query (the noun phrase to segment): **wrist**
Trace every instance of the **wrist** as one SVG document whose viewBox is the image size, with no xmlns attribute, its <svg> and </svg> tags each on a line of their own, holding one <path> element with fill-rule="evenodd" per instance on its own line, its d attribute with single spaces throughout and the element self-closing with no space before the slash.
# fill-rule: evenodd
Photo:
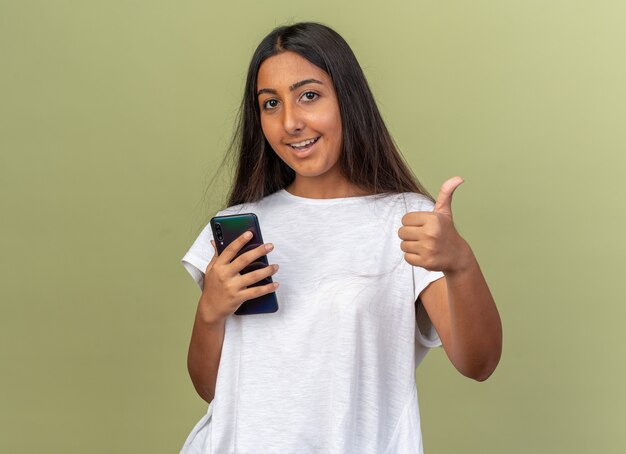
<svg viewBox="0 0 626 454">
<path fill-rule="evenodd" d="M 471 248 L 465 240 L 460 240 L 462 241 L 457 249 L 457 253 L 454 260 L 454 264 L 448 269 L 443 271 L 447 278 L 449 277 L 453 277 L 469 273 L 477 266 L 477 261 Z"/>
<path fill-rule="evenodd" d="M 196 318 L 205 325 L 212 326 L 218 326 L 224 324 L 227 317 L 215 311 L 212 303 L 206 298 L 202 295 L 199 301 L 197 309 Z"/>
</svg>

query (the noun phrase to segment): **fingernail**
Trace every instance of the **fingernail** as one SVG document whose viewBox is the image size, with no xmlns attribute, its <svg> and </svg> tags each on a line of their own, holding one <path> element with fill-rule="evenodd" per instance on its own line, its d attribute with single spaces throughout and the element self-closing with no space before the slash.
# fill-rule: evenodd
<svg viewBox="0 0 626 454">
<path fill-rule="evenodd" d="M 277 271 L 279 269 L 279 265 L 275 264 L 273 266 L 274 271 Z"/>
<path fill-rule="evenodd" d="M 278 282 L 274 282 L 274 284 L 273 282 L 274 288 L 278 288 L 279 287 L 279 283 Z"/>
<path fill-rule="evenodd" d="M 269 243 L 265 245 L 266 250 L 269 251 L 273 250 L 274 247 L 273 244 Z"/>
<path fill-rule="evenodd" d="M 248 239 L 252 238 L 253 235 L 252 232 L 248 231 L 247 230 L 244 234 L 244 238 Z"/>
</svg>

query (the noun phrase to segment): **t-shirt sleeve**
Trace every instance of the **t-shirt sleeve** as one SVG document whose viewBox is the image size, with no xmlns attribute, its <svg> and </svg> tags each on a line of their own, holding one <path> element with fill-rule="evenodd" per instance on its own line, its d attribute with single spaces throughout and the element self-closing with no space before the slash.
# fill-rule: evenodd
<svg viewBox="0 0 626 454">
<path fill-rule="evenodd" d="M 204 275 L 207 266 L 213 256 L 214 252 L 213 248 L 210 242 L 213 238 L 213 236 L 210 224 L 207 224 L 201 232 L 190 248 L 181 260 L 182 264 L 200 288 L 202 291 L 203 287 Z"/>
<path fill-rule="evenodd" d="M 415 282 L 414 300 L 417 301 L 416 309 L 417 313 L 417 323 L 416 336 L 418 341 L 424 346 L 430 348 L 441 346 L 441 341 L 438 334 L 423 305 L 418 299 L 420 294 L 428 285 L 444 276 L 442 272 L 431 272 L 419 267 L 413 267 L 413 271 Z"/>
<path fill-rule="evenodd" d="M 425 309 L 422 304 L 418 299 L 421 293 L 428 285 L 444 276 L 442 272 L 434 271 L 428 271 L 420 267 L 413 267 L 414 291 L 414 301 L 416 301 L 417 321 L 416 337 L 420 344 L 426 347 L 431 348 L 441 346 L 441 341 Z M 429 199 L 424 196 L 416 194 L 409 194 L 406 198 L 406 204 L 407 212 L 420 211 L 432 212 L 434 208 L 434 203 Z"/>
</svg>

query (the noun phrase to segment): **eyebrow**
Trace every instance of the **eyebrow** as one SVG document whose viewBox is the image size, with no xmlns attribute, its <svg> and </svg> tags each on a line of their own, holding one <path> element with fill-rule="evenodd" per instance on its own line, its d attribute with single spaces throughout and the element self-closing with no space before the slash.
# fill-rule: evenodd
<svg viewBox="0 0 626 454">
<path fill-rule="evenodd" d="M 289 91 L 293 91 L 297 89 L 302 86 L 313 83 L 323 85 L 323 82 L 320 81 L 316 79 L 306 79 L 295 83 L 289 87 Z M 273 89 L 267 88 L 262 88 L 264 89 L 260 89 L 257 93 L 257 97 L 258 96 L 265 93 L 273 94 L 277 94 L 277 91 Z"/>
</svg>

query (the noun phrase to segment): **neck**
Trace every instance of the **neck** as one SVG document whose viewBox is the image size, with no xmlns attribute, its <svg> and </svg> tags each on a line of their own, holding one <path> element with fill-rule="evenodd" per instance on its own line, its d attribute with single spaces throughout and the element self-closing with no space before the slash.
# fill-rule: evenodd
<svg viewBox="0 0 626 454">
<path fill-rule="evenodd" d="M 342 198 L 369 195 L 369 192 L 348 181 L 345 177 L 337 178 L 326 178 L 323 176 L 312 178 L 296 175 L 295 180 L 285 189 L 290 193 L 297 196 L 306 198 L 319 199 Z"/>
</svg>

